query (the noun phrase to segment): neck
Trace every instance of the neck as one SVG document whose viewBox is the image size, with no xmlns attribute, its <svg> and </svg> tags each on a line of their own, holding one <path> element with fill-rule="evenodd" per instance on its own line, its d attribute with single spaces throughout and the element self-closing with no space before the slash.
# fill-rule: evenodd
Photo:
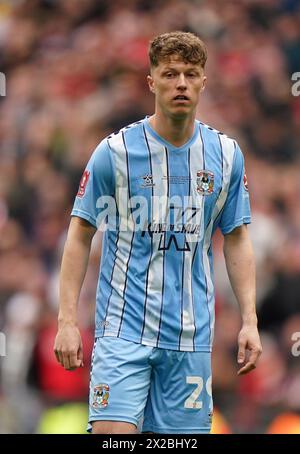
<svg viewBox="0 0 300 454">
<path fill-rule="evenodd" d="M 179 147 L 185 144 L 192 136 L 194 132 L 194 125 L 195 117 L 188 117 L 176 119 L 177 118 L 171 118 L 156 112 L 149 120 L 151 126 L 154 130 L 157 133 L 164 139 L 169 142 L 174 146 Z"/>
</svg>

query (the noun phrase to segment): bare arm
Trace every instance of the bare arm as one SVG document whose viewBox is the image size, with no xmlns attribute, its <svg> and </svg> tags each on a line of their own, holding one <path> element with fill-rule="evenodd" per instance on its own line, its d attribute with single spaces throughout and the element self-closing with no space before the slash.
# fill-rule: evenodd
<svg viewBox="0 0 300 454">
<path fill-rule="evenodd" d="M 244 374 L 249 372 L 256 367 L 256 363 L 262 351 L 257 325 L 257 319 L 255 303 L 256 303 L 255 280 L 255 261 L 252 246 L 246 224 L 235 229 L 224 237 L 224 253 L 227 270 L 231 285 L 238 302 L 240 308 L 242 320 L 242 327 L 238 339 L 239 350 L 238 353 L 238 363 L 244 366 L 239 370 L 238 374 Z M 246 350 L 249 350 L 249 358 L 246 357 Z"/>
<path fill-rule="evenodd" d="M 81 288 L 83 283 L 87 268 L 92 239 L 96 231 L 94 227 L 86 221 L 77 217 L 72 217 L 70 224 L 67 239 L 64 250 L 62 261 L 60 277 L 60 300 L 58 320 L 58 330 L 54 346 L 54 351 L 57 359 L 63 367 L 70 370 L 83 365 L 82 343 L 80 333 L 77 324 L 77 306 Z"/>
</svg>

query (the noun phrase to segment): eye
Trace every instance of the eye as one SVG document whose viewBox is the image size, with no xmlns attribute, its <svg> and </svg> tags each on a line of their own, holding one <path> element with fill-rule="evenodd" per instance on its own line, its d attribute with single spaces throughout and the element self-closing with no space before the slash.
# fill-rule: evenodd
<svg viewBox="0 0 300 454">
<path fill-rule="evenodd" d="M 175 75 L 173 72 L 167 72 L 163 74 L 165 75 L 164 76 L 169 79 L 173 78 Z"/>
</svg>

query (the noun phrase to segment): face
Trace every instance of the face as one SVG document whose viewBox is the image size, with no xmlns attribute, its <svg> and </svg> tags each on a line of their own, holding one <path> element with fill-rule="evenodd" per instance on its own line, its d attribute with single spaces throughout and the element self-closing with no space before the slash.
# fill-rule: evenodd
<svg viewBox="0 0 300 454">
<path fill-rule="evenodd" d="M 167 60 L 161 61 L 157 67 L 152 68 L 151 75 L 147 78 L 150 90 L 155 94 L 156 104 L 156 112 L 160 111 L 165 115 L 172 118 L 183 118 L 195 115 L 196 109 L 201 91 L 203 91 L 206 80 L 203 69 L 200 64 L 186 63 L 179 57 L 174 55 Z"/>
</svg>

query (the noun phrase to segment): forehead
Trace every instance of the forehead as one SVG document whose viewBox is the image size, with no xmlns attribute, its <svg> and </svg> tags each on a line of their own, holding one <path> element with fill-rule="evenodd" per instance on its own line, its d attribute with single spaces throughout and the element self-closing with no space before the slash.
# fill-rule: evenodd
<svg viewBox="0 0 300 454">
<path fill-rule="evenodd" d="M 168 68 L 172 68 L 185 70 L 194 68 L 195 69 L 201 70 L 202 68 L 200 63 L 197 63 L 185 62 L 180 55 L 174 54 L 173 54 L 159 61 L 159 62 L 158 66 L 154 68 L 160 71 L 165 69 Z"/>
</svg>

